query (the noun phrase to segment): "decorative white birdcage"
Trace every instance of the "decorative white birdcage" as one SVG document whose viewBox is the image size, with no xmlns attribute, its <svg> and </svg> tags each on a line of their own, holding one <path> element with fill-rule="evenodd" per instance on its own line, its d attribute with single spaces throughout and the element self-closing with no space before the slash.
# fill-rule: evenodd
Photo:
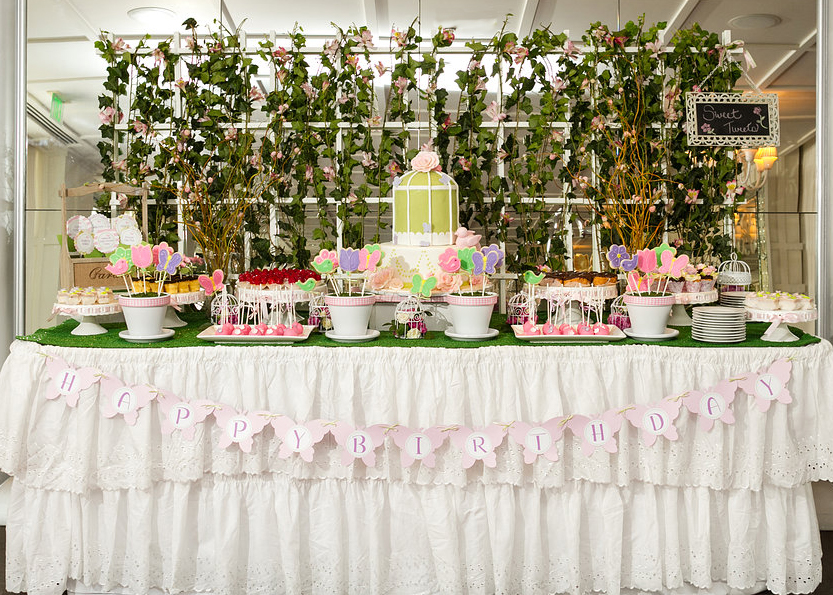
<svg viewBox="0 0 833 595">
<path fill-rule="evenodd" d="M 611 304 L 610 313 L 608 316 L 607 323 L 623 330 L 631 327 L 627 306 L 624 302 L 624 295 L 619 295 Z"/>
<path fill-rule="evenodd" d="M 325 332 L 333 329 L 329 309 L 325 303 L 323 295 L 314 295 L 309 302 L 309 312 L 307 324 L 316 326 L 319 332 Z"/>
<path fill-rule="evenodd" d="M 407 339 L 419 339 L 424 337 L 427 331 L 427 327 L 425 321 L 425 313 L 423 309 L 422 303 L 416 296 L 410 296 L 397 304 L 394 314 L 393 326 L 394 336 L 398 338 Z"/>
<path fill-rule="evenodd" d="M 239 304 L 237 298 L 233 295 L 223 292 L 215 294 L 211 302 L 211 311 L 210 309 L 212 323 L 216 325 L 221 325 L 226 323 L 239 324 Z"/>
<path fill-rule="evenodd" d="M 531 296 L 529 292 L 521 292 L 511 297 L 507 306 L 507 324 L 512 325 L 522 325 L 528 320 L 535 323 L 536 302 L 534 296 Z"/>
<path fill-rule="evenodd" d="M 752 277 L 749 265 L 742 260 L 738 260 L 737 255 L 733 253 L 730 260 L 724 261 L 718 266 L 717 279 L 717 284 L 726 290 L 743 290 L 752 283 Z"/>
</svg>

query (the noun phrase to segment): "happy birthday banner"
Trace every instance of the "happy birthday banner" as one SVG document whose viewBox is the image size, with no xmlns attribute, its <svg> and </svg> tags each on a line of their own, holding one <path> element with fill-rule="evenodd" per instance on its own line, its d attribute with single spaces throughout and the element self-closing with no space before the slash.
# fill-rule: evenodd
<svg viewBox="0 0 833 595">
<path fill-rule="evenodd" d="M 481 459 L 486 467 L 496 467 L 496 450 L 508 436 L 523 448 L 525 463 L 532 464 L 540 455 L 557 462 L 557 443 L 564 438 L 567 429 L 580 440 L 582 453 L 590 457 L 598 448 L 614 454 L 618 451 L 617 435 L 625 422 L 637 429 L 645 446 L 653 446 L 660 437 L 673 441 L 679 438 L 675 423 L 684 411 L 697 416 L 699 429 L 709 432 L 717 422 L 732 425 L 734 421 L 733 406 L 738 388 L 754 399 L 760 412 L 767 412 L 774 400 L 788 405 L 792 399 L 787 387 L 792 369 L 791 358 L 779 359 L 766 368 L 727 379 L 704 391 L 692 390 L 648 404 L 633 404 L 589 416 L 577 415 L 558 416 L 541 423 L 511 422 L 472 428 L 456 425 L 411 428 L 396 424 L 377 424 L 362 428 L 343 421 L 318 420 L 297 422 L 285 415 L 268 411 L 238 411 L 231 406 L 207 400 L 186 401 L 149 385 L 131 385 L 93 368 L 73 368 L 60 358 L 43 354 L 50 378 L 46 398 L 51 400 L 63 397 L 67 406 L 76 407 L 82 391 L 100 382 L 100 411 L 107 419 L 121 416 L 128 425 L 135 425 L 141 412 L 154 403 L 162 409 L 162 434 L 180 432 L 185 440 L 194 440 L 196 426 L 212 417 L 222 430 L 218 446 L 224 448 L 237 447 L 246 454 L 251 451 L 254 437 L 270 425 L 281 442 L 278 456 L 285 459 L 298 454 L 306 463 L 313 460 L 315 445 L 331 433 L 342 450 L 341 462 L 351 466 L 358 458 L 369 467 L 375 466 L 375 452 L 389 437 L 399 449 L 402 465 L 409 468 L 416 460 L 433 469 L 435 462 L 435 451 L 447 440 L 462 453 L 462 467 L 469 468 Z"/>
</svg>

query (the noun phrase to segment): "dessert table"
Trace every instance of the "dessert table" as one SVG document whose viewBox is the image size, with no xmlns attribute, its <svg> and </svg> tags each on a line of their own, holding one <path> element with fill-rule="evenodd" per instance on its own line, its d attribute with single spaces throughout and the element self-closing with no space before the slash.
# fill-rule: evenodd
<svg viewBox="0 0 833 595">
<path fill-rule="evenodd" d="M 6 588 L 51 595 L 84 585 L 94 590 L 144 593 L 155 588 L 170 592 L 251 593 L 680 593 L 696 591 L 810 593 L 821 581 L 821 550 L 810 482 L 833 479 L 833 347 L 804 334 L 796 344 L 766 345 L 757 340 L 767 324 L 750 325 L 750 342 L 730 347 L 699 346 L 685 335 L 670 344 L 527 345 L 505 332 L 493 343 L 452 349 L 447 339 L 340 346 L 322 337 L 292 346 L 194 345 L 190 338 L 201 328 L 192 323 L 168 343 L 117 349 L 111 335 L 71 337 L 68 330 L 46 330 L 14 343 L 0 374 L 0 469 L 15 478 L 7 530 Z M 371 459 L 345 461 L 343 443 L 330 432 L 315 445 L 309 460 L 283 450 L 278 430 L 268 426 L 250 439 L 250 450 L 224 440 L 226 426 L 208 418 L 190 433 L 172 430 L 162 404 L 172 399 L 307 421 L 328 420 L 355 427 L 482 429 L 561 418 L 564 429 L 580 416 L 617 412 L 746 377 L 783 359 L 792 365 L 787 387 L 793 402 L 773 401 L 766 411 L 739 388 L 732 404 L 734 423 L 715 422 L 708 430 L 684 406 L 674 422 L 678 437 L 647 444 L 636 427 L 624 421 L 618 431 L 616 453 L 600 447 L 587 454 L 580 437 L 565 430 L 552 455 L 527 461 L 524 447 L 503 435 L 491 458 L 466 462 L 466 452 L 445 439 L 433 460 L 406 461 L 392 438 L 385 438 Z M 155 394 L 131 419 L 113 413 L 108 377 Z M 53 361 L 78 369 L 91 368 L 89 379 L 71 398 L 56 394 Z"/>
</svg>

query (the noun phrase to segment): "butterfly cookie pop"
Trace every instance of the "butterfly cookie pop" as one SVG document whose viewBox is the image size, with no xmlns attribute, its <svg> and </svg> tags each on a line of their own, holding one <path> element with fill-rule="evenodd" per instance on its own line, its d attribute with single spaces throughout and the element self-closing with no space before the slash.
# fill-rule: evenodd
<svg viewBox="0 0 833 595">
<path fill-rule="evenodd" d="M 347 295 L 353 295 L 354 282 L 361 282 L 360 295 L 365 296 L 368 275 L 376 270 L 378 264 L 384 255 L 379 244 L 369 244 L 360 249 L 343 248 L 337 253 L 333 250 L 322 249 L 312 262 L 312 268 L 324 278 L 329 281 L 335 295 L 339 295 L 346 289 Z"/>
<path fill-rule="evenodd" d="M 455 293 L 472 295 L 476 292 L 485 295 L 488 282 L 488 275 L 495 274 L 503 265 L 505 254 L 495 243 L 478 250 L 472 247 L 462 248 L 449 248 L 439 257 L 439 264 L 442 271 L 441 278 L 435 283 L 437 290 L 454 294 Z M 414 285 L 421 280 L 418 275 L 414 275 Z M 463 288 L 469 290 L 464 293 Z"/>
</svg>

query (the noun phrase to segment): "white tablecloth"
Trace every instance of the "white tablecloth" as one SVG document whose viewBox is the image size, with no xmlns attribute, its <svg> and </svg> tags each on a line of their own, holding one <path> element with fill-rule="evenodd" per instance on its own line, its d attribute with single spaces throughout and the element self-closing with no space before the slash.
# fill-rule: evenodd
<svg viewBox="0 0 833 595">
<path fill-rule="evenodd" d="M 170 349 L 68 349 L 16 341 L 0 375 L 0 469 L 15 477 L 7 536 L 6 588 L 36 594 L 62 593 L 68 578 L 110 589 L 253 593 L 567 593 L 638 591 L 667 592 L 693 586 L 708 590 L 718 583 L 749 592 L 764 585 L 775 593 L 810 593 L 821 580 L 821 551 L 810 481 L 833 479 L 833 348 L 826 342 L 806 347 L 688 349 L 657 346 L 489 347 L 479 349 L 262 347 L 217 347 Z M 457 423 L 475 426 L 512 421 L 541 421 L 567 413 L 591 414 L 631 402 L 646 403 L 762 367 L 781 357 L 793 356 L 792 405 L 776 403 L 764 414 L 749 397 L 735 399 L 735 425 L 698 430 L 695 415 L 677 418 L 681 440 L 644 447 L 634 428 L 623 425 L 618 454 L 581 455 L 578 441 L 568 434 L 558 460 L 524 464 L 521 449 L 510 440 L 499 449 L 497 467 L 463 469 L 453 447 L 440 447 L 435 470 L 418 464 L 403 469 L 396 447 L 380 447 L 375 467 L 343 466 L 333 441 L 319 443 L 313 463 L 279 457 L 271 428 L 256 436 L 252 453 L 220 449 L 217 424 L 199 425 L 194 442 L 161 433 L 159 407 L 143 409 L 135 426 L 100 415 L 99 383 L 82 392 L 77 408 L 44 398 L 48 381 L 43 354 L 59 356 L 75 367 L 92 366 L 132 384 L 149 383 L 188 400 L 211 399 L 245 410 L 272 410 L 299 420 L 336 419 L 360 425 L 396 423 L 417 427 Z"/>
</svg>

